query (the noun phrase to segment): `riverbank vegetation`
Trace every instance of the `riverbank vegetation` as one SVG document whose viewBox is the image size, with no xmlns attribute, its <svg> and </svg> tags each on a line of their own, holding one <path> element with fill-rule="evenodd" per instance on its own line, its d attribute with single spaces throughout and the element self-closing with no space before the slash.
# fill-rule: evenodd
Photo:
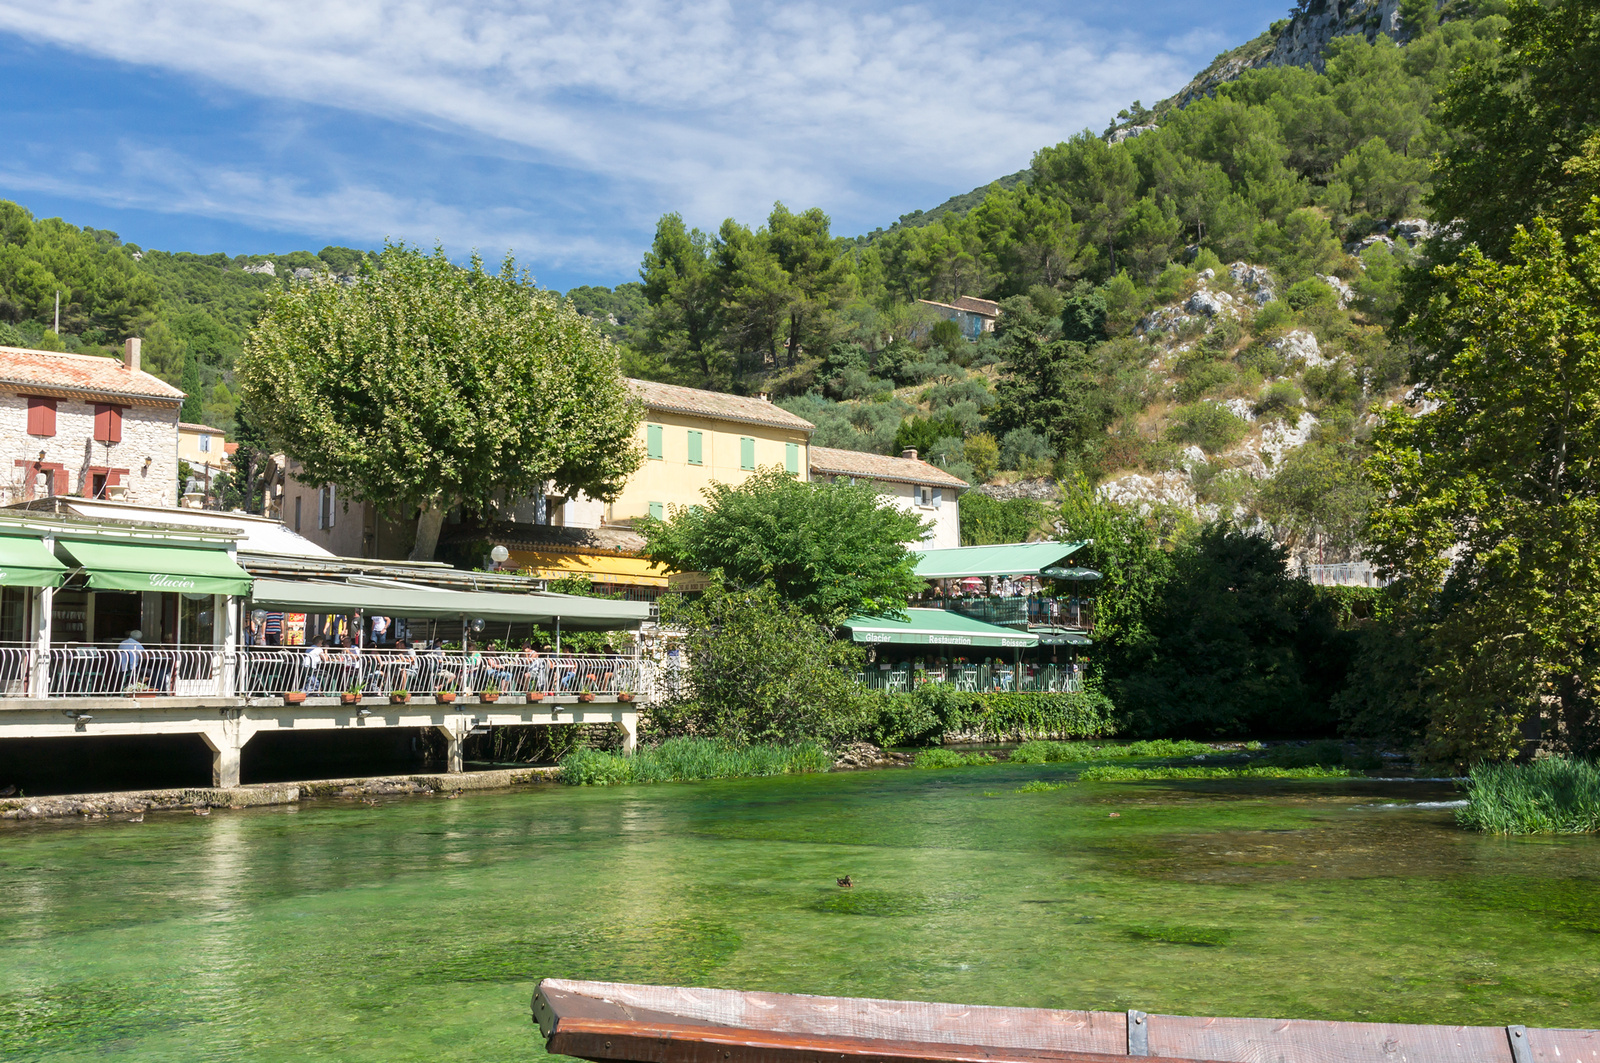
<svg viewBox="0 0 1600 1063">
<path fill-rule="evenodd" d="M 826 749 L 812 743 L 763 743 L 741 744 L 706 738 L 674 738 L 655 746 L 643 748 L 630 756 L 594 749 L 579 749 L 565 755 L 560 762 L 560 781 L 570 785 L 613 785 L 685 781 L 745 777 L 761 777 L 829 770 L 833 759 Z"/>
<path fill-rule="evenodd" d="M 1482 764 L 1473 767 L 1469 775 L 1467 804 L 1456 812 L 1459 823 L 1472 829 L 1499 834 L 1567 834 L 1600 832 L 1600 768 L 1592 761 L 1545 756 L 1530 763 Z"/>
</svg>

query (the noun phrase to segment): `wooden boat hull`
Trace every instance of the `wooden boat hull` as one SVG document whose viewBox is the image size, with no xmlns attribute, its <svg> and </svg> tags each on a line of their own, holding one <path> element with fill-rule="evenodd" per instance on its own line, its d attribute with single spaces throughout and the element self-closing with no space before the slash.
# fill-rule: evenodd
<svg viewBox="0 0 1600 1063">
<path fill-rule="evenodd" d="M 1600 1031 L 1197 1017 L 959 1005 L 544 979 L 533 997 L 533 1012 L 551 1052 L 603 1063 L 1100 1063 L 1140 1056 L 1154 1063 L 1578 1063 L 1600 1063 Z"/>
</svg>

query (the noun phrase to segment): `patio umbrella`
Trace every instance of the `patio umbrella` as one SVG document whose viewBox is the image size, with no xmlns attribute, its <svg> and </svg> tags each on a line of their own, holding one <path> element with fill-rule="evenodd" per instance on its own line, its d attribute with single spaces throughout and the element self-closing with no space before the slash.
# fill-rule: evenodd
<svg viewBox="0 0 1600 1063">
<path fill-rule="evenodd" d="M 980 577 L 968 577 L 959 581 L 961 586 L 966 587 L 982 587 L 985 581 Z"/>
<path fill-rule="evenodd" d="M 1041 570 L 1041 575 L 1060 580 L 1097 580 L 1102 578 L 1102 574 L 1091 569 L 1074 567 L 1067 568 L 1063 567 L 1052 567 Z"/>
</svg>

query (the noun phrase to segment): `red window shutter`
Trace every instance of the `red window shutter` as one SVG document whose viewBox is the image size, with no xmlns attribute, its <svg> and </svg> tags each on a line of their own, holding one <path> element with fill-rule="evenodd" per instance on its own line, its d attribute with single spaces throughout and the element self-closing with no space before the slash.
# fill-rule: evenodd
<svg viewBox="0 0 1600 1063">
<path fill-rule="evenodd" d="M 56 432 L 56 400 L 51 398 L 29 397 L 28 402 L 28 433 L 32 435 L 45 436 L 54 436 Z"/>
<path fill-rule="evenodd" d="M 94 438 L 96 442 L 107 443 L 119 443 L 122 437 L 122 407 L 98 403 L 95 412 Z"/>
</svg>

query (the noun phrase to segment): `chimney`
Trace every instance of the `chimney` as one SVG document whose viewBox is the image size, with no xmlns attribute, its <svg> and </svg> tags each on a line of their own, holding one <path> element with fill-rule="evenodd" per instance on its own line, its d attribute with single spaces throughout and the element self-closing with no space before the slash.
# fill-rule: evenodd
<svg viewBox="0 0 1600 1063">
<path fill-rule="evenodd" d="M 140 371 L 140 358 L 141 338 L 127 338 L 125 346 L 124 368 L 130 371 Z"/>
<path fill-rule="evenodd" d="M 901 456 L 903 459 L 916 460 L 918 459 L 918 452 L 916 448 L 907 448 L 902 451 Z"/>
<path fill-rule="evenodd" d="M 759 401 L 766 402 L 770 402 L 769 394 L 765 392 L 760 392 L 762 393 L 758 393 L 758 397 Z"/>
</svg>

